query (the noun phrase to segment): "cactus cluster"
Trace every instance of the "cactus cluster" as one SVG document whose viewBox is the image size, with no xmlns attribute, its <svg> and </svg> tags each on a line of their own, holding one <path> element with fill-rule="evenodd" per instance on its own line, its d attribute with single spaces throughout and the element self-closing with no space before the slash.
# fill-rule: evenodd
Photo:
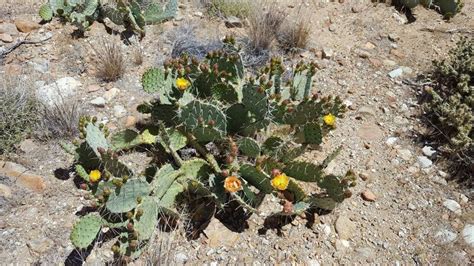
<svg viewBox="0 0 474 266">
<path fill-rule="evenodd" d="M 457 162 L 461 158 L 462 169 L 467 169 L 468 175 L 472 176 L 474 152 L 474 77 L 474 38 L 462 38 L 450 52 L 448 58 L 444 60 L 434 62 L 434 70 L 430 77 L 433 87 L 427 87 L 426 91 L 429 96 L 429 100 L 424 106 L 432 125 L 442 134 L 441 143 L 449 154 L 453 155 Z"/>
<path fill-rule="evenodd" d="M 433 8 L 443 15 L 447 19 L 454 17 L 458 13 L 459 13 L 463 6 L 464 5 L 462 0 L 399 0 L 400 4 L 407 8 L 413 8 L 419 5 L 421 5 L 427 8 Z"/>
<path fill-rule="evenodd" d="M 337 119 L 343 116 L 346 108 L 338 97 L 321 97 L 313 91 L 313 78 L 319 66 L 315 63 L 300 63 L 295 66 L 289 80 L 282 79 L 285 72 L 282 61 L 275 58 L 255 76 L 246 77 L 239 51 L 232 37 L 226 37 L 223 48 L 209 53 L 203 61 L 184 55 L 180 58 L 166 61 L 163 68 L 153 68 L 146 71 L 141 78 L 144 90 L 156 96 L 155 100 L 139 105 L 138 110 L 149 115 L 150 120 L 137 130 L 127 129 L 109 137 L 107 128 L 97 124 L 96 118 L 81 118 L 80 127 L 82 140 L 64 148 L 74 154 L 76 159 L 76 174 L 83 179 L 82 189 L 90 190 L 100 213 L 86 215 L 76 224 L 70 237 L 76 247 L 85 248 L 93 242 L 102 227 L 123 228 L 112 251 L 119 256 L 132 259 L 138 256 L 152 235 L 157 224 L 159 213 L 177 216 L 175 209 L 180 201 L 189 200 L 190 194 L 210 201 L 223 213 L 229 212 L 228 206 L 234 206 L 250 215 L 258 210 L 265 196 L 270 194 L 281 199 L 282 206 L 271 215 L 292 216 L 318 208 L 331 211 L 346 198 L 351 196 L 350 187 L 355 185 L 355 175 L 351 170 L 344 176 L 326 174 L 323 169 L 339 154 L 340 148 L 336 149 L 320 165 L 296 159 L 312 146 L 321 144 L 328 133 L 335 128 Z M 120 162 L 119 154 L 136 151 L 135 147 L 144 145 L 161 160 L 153 160 L 143 175 L 134 173 L 126 165 Z M 182 151 L 191 149 L 196 151 L 195 157 L 182 157 Z M 314 187 L 309 189 L 301 183 L 313 183 Z"/>
<path fill-rule="evenodd" d="M 177 0 L 170 0 L 164 7 L 158 2 L 147 3 L 150 1 L 140 0 L 117 0 L 114 5 L 105 3 L 103 4 L 98 0 L 50 0 L 39 8 L 39 16 L 45 21 L 51 21 L 54 17 L 58 17 L 75 25 L 82 31 L 87 30 L 92 24 L 95 21 L 103 22 L 106 17 L 114 23 L 118 25 L 123 25 L 141 36 L 144 36 L 144 26 L 148 24 L 156 24 L 174 18 L 177 12 L 178 6 Z"/>
</svg>

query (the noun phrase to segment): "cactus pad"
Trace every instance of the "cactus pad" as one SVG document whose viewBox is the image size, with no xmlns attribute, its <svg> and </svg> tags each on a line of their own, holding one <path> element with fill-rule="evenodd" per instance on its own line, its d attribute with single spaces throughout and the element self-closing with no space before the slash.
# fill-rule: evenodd
<svg viewBox="0 0 474 266">
<path fill-rule="evenodd" d="M 270 179 L 268 175 L 263 172 L 258 170 L 257 168 L 253 166 L 248 164 L 245 164 L 240 167 L 239 172 L 241 175 L 247 182 L 261 191 L 268 194 L 272 192 L 273 188 L 270 182 Z"/>
<path fill-rule="evenodd" d="M 138 205 L 137 198 L 147 196 L 150 192 L 150 187 L 148 183 L 139 179 L 132 179 L 127 182 L 119 189 L 113 192 L 109 197 L 106 203 L 106 206 L 109 211 L 113 213 L 123 213 L 131 210 Z"/>
<path fill-rule="evenodd" d="M 49 4 L 44 4 L 40 7 L 39 12 L 39 14 L 43 21 L 51 21 L 53 17 L 53 11 L 50 6 Z"/>
<path fill-rule="evenodd" d="M 70 238 L 74 246 L 81 249 L 85 249 L 92 244 L 100 230 L 102 225 L 102 219 L 94 214 L 89 214 L 79 219 L 74 226 L 71 233 Z"/>
<path fill-rule="evenodd" d="M 226 133 L 226 117 L 222 111 L 217 106 L 199 101 L 192 101 L 181 109 L 180 118 L 188 132 L 195 134 L 196 138 L 201 142 L 211 141 L 222 138 Z"/>
<path fill-rule="evenodd" d="M 239 140 L 238 143 L 239 148 L 242 152 L 243 154 L 252 158 L 255 158 L 259 156 L 261 151 L 260 148 L 260 147 L 257 141 L 251 138 L 246 137 Z"/>
<path fill-rule="evenodd" d="M 134 229 L 138 232 L 138 239 L 139 241 L 150 239 L 158 223 L 158 206 L 152 197 L 146 196 L 148 197 L 144 197 L 142 203 L 136 209 L 143 209 L 143 215 L 135 219 L 134 225 Z"/>
</svg>

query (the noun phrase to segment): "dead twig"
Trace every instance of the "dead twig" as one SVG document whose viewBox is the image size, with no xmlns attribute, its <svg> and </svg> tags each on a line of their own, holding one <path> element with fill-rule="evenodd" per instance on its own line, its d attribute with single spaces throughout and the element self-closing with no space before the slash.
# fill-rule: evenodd
<svg viewBox="0 0 474 266">
<path fill-rule="evenodd" d="M 10 53 L 12 52 L 19 47 L 24 44 L 36 44 L 44 42 L 52 38 L 52 34 L 47 34 L 38 40 L 28 40 L 29 34 L 27 34 L 23 39 L 17 40 L 14 44 L 9 47 L 3 48 L 4 47 L 0 47 L 0 62 Z"/>
<path fill-rule="evenodd" d="M 421 30 L 419 31 L 436 32 L 448 34 L 460 33 L 465 34 L 474 34 L 474 31 L 465 28 L 457 29 L 450 29 L 432 28 L 425 27 L 418 30 Z"/>
</svg>

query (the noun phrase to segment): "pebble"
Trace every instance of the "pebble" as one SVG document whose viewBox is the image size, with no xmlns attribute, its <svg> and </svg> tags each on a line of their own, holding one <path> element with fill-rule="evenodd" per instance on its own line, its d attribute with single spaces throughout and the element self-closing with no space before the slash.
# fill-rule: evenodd
<svg viewBox="0 0 474 266">
<path fill-rule="evenodd" d="M 89 85 L 87 88 L 87 92 L 95 92 L 100 90 L 101 88 L 100 86 L 96 84 L 91 84 L 93 85 Z"/>
<path fill-rule="evenodd" d="M 7 34 L 11 36 L 17 36 L 19 33 L 16 26 L 12 23 L 1 23 L 0 26 L 0 34 L 5 33 L 3 34 Z"/>
<path fill-rule="evenodd" d="M 234 16 L 230 16 L 226 18 L 225 23 L 226 27 L 229 28 L 239 28 L 243 27 L 243 24 L 239 17 Z"/>
<path fill-rule="evenodd" d="M 359 176 L 363 181 L 367 181 L 369 178 L 369 174 L 365 173 L 360 173 Z"/>
<path fill-rule="evenodd" d="M 136 123 L 136 118 L 133 116 L 127 116 L 126 120 L 125 121 L 125 127 L 128 128 L 134 127 Z"/>
<path fill-rule="evenodd" d="M 324 47 L 322 50 L 322 57 L 328 59 L 332 58 L 334 55 L 334 53 L 332 49 L 327 47 Z"/>
<path fill-rule="evenodd" d="M 414 204 L 410 203 L 408 203 L 407 208 L 411 210 L 416 210 L 416 206 Z"/>
<path fill-rule="evenodd" d="M 197 11 L 192 14 L 195 16 L 201 18 L 204 16 L 203 13 L 204 12 Z"/>
<path fill-rule="evenodd" d="M 105 107 L 106 101 L 103 97 L 98 97 L 89 102 L 93 105 L 97 107 Z"/>
<path fill-rule="evenodd" d="M 117 88 L 114 87 L 112 88 L 111 89 L 106 91 L 103 95 L 106 101 L 109 102 L 114 98 L 116 97 L 120 90 Z"/>
<path fill-rule="evenodd" d="M 443 206 L 450 210 L 451 211 L 459 215 L 462 213 L 460 204 L 454 200 L 450 199 L 448 199 L 443 202 Z"/>
<path fill-rule="evenodd" d="M 11 35 L 5 33 L 1 33 L 0 36 L 0 40 L 5 43 L 9 43 L 13 42 L 13 39 Z"/>
<path fill-rule="evenodd" d="M 425 156 L 418 156 L 418 163 L 420 164 L 421 168 L 427 168 L 431 167 L 433 163 L 432 162 L 430 159 Z"/>
<path fill-rule="evenodd" d="M 454 232 L 444 229 L 437 232 L 434 237 L 435 237 L 439 244 L 446 244 L 452 242 L 457 239 L 457 234 Z"/>
<path fill-rule="evenodd" d="M 362 198 L 367 201 L 374 202 L 376 199 L 376 197 L 374 193 L 369 190 L 365 190 L 365 191 L 361 193 Z"/>
<path fill-rule="evenodd" d="M 65 99 L 71 98 L 73 96 L 77 93 L 78 88 L 82 85 L 80 81 L 77 80 L 72 77 L 66 77 L 59 79 L 55 82 L 44 86 L 39 87 L 36 92 L 38 99 L 45 104 L 50 106 L 54 106 L 56 104 L 61 103 Z"/>
<path fill-rule="evenodd" d="M 10 187 L 6 185 L 2 184 L 0 184 L 0 197 L 9 198 L 12 196 L 12 192 Z"/>
<path fill-rule="evenodd" d="M 408 161 L 412 158 L 412 154 L 410 150 L 406 149 L 401 149 L 397 151 L 400 158 L 401 158 L 406 161 Z"/>
<path fill-rule="evenodd" d="M 335 227 L 336 231 L 341 239 L 350 239 L 352 236 L 356 228 L 356 226 L 350 219 L 345 216 L 338 216 L 340 217 L 336 220 Z"/>
<path fill-rule="evenodd" d="M 398 69 L 392 70 L 392 71 L 388 73 L 389 77 L 394 78 L 401 76 L 403 73 L 403 72 L 402 68 L 396 68 Z"/>
<path fill-rule="evenodd" d="M 336 239 L 335 243 L 335 247 L 337 251 L 341 251 L 345 250 L 350 247 L 350 245 L 349 241 L 342 239 Z"/>
<path fill-rule="evenodd" d="M 398 138 L 396 137 L 390 137 L 386 140 L 386 144 L 389 146 L 393 146 L 398 140 Z"/>
<path fill-rule="evenodd" d="M 432 147 L 428 146 L 424 146 L 422 149 L 423 154 L 428 157 L 430 157 L 436 153 L 436 152 Z"/>
<path fill-rule="evenodd" d="M 474 224 L 466 224 L 463 230 L 462 231 L 462 235 L 466 243 L 472 248 L 474 248 Z"/>
<path fill-rule="evenodd" d="M 15 21 L 15 25 L 17 29 L 21 32 L 26 33 L 28 33 L 41 27 L 40 26 L 38 23 L 32 21 L 21 19 L 16 19 Z"/>
<path fill-rule="evenodd" d="M 182 253 L 177 253 L 175 256 L 175 261 L 178 263 L 183 264 L 187 262 L 188 260 L 188 256 L 186 254 Z"/>
<path fill-rule="evenodd" d="M 46 184 L 43 177 L 35 174 L 29 171 L 21 165 L 12 162 L 4 161 L 0 161 L 0 176 L 4 176 L 8 177 L 11 181 L 16 183 L 18 185 L 31 190 L 38 192 L 42 192 L 46 189 Z"/>
<path fill-rule="evenodd" d="M 115 105 L 113 108 L 114 112 L 114 116 L 118 118 L 120 118 L 124 117 L 127 111 L 124 106 L 120 105 Z"/>
</svg>

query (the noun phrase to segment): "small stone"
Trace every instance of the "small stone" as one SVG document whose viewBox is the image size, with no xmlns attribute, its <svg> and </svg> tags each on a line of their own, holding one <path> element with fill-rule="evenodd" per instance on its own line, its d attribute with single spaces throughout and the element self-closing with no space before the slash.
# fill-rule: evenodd
<svg viewBox="0 0 474 266">
<path fill-rule="evenodd" d="M 9 198 L 12 196 L 11 188 L 9 186 L 2 184 L 0 184 L 0 197 Z"/>
<path fill-rule="evenodd" d="M 386 140 L 386 144 L 389 146 L 393 146 L 398 140 L 398 138 L 396 137 L 390 137 Z"/>
<path fill-rule="evenodd" d="M 376 111 L 372 108 L 368 106 L 361 106 L 363 107 L 359 108 L 358 113 L 360 116 L 367 118 L 372 118 L 376 117 Z"/>
<path fill-rule="evenodd" d="M 13 39 L 11 35 L 5 33 L 1 33 L 0 36 L 0 40 L 5 43 L 9 43 L 13 42 Z"/>
<path fill-rule="evenodd" d="M 456 214 L 460 215 L 462 212 L 460 204 L 454 200 L 450 199 L 448 199 L 443 202 L 443 206 L 445 207 Z"/>
<path fill-rule="evenodd" d="M 460 199 L 462 204 L 467 204 L 469 200 L 469 199 L 466 195 L 462 194 L 460 194 Z"/>
<path fill-rule="evenodd" d="M 371 57 L 371 56 L 370 52 L 360 49 L 356 49 L 358 50 L 355 50 L 355 52 L 359 57 L 363 58 L 367 58 Z"/>
<path fill-rule="evenodd" d="M 175 260 L 177 263 L 184 264 L 188 261 L 188 256 L 186 254 L 182 253 L 177 253 L 175 256 Z"/>
<path fill-rule="evenodd" d="M 16 19 L 15 22 L 15 24 L 17 28 L 20 32 L 27 33 L 28 33 L 41 27 L 40 26 L 38 23 L 27 20 L 21 19 Z"/>
<path fill-rule="evenodd" d="M 87 92 L 89 92 L 89 93 L 98 91 L 102 88 L 100 86 L 96 84 L 91 84 L 93 85 L 89 85 L 87 88 Z"/>
<path fill-rule="evenodd" d="M 376 58 L 370 58 L 368 59 L 371 64 L 376 68 L 380 68 L 382 65 L 383 64 L 382 61 Z"/>
<path fill-rule="evenodd" d="M 48 72 L 49 70 L 49 60 L 42 58 L 36 58 L 28 62 L 28 64 L 32 66 L 34 70 L 35 70 L 43 74 Z"/>
<path fill-rule="evenodd" d="M 428 168 L 432 166 L 432 161 L 425 156 L 418 156 L 418 163 L 419 163 L 421 168 Z"/>
<path fill-rule="evenodd" d="M 203 13 L 204 12 L 197 11 L 192 14 L 196 17 L 202 18 L 204 16 Z"/>
<path fill-rule="evenodd" d="M 28 243 L 28 246 L 35 252 L 39 254 L 41 254 L 45 252 L 52 247 L 54 243 L 51 239 L 45 237 L 41 237 L 43 238 L 36 239 Z"/>
<path fill-rule="evenodd" d="M 105 107 L 106 101 L 103 97 L 98 97 L 89 102 L 93 105 L 97 107 Z"/>
<path fill-rule="evenodd" d="M 466 224 L 463 230 L 462 231 L 462 235 L 466 243 L 472 248 L 474 248 L 474 224 Z"/>
<path fill-rule="evenodd" d="M 127 117 L 125 121 L 125 127 L 127 128 L 131 128 L 135 126 L 136 122 L 136 118 L 133 116 L 127 116 Z"/>
<path fill-rule="evenodd" d="M 333 50 L 327 47 L 324 47 L 322 50 L 322 57 L 328 59 L 332 58 L 334 55 L 334 54 Z"/>
<path fill-rule="evenodd" d="M 111 89 L 106 91 L 103 95 L 106 101 L 109 102 L 114 98 L 116 97 L 120 90 L 117 88 L 114 87 L 112 88 Z"/>
<path fill-rule="evenodd" d="M 416 210 L 416 206 L 414 204 L 410 203 L 408 203 L 407 208 L 410 210 Z"/>
<path fill-rule="evenodd" d="M 404 58 L 405 56 L 404 52 L 403 54 L 399 49 L 391 49 L 390 52 L 391 55 L 393 55 L 398 58 Z"/>
<path fill-rule="evenodd" d="M 373 43 L 369 42 L 367 42 L 364 47 L 369 50 L 371 50 L 375 48 L 376 47 Z"/>
<path fill-rule="evenodd" d="M 365 190 L 365 191 L 361 193 L 362 198 L 367 201 L 374 202 L 376 199 L 375 193 L 374 195 L 370 190 Z"/>
<path fill-rule="evenodd" d="M 437 232 L 434 237 L 435 237 L 439 244 L 446 244 L 452 242 L 457 239 L 457 234 L 454 232 L 449 231 L 449 230 L 444 229 Z"/>
<path fill-rule="evenodd" d="M 349 241 L 342 239 L 336 239 L 335 243 L 335 247 L 337 251 L 341 251 L 345 250 L 350 247 L 350 245 Z"/>
<path fill-rule="evenodd" d="M 351 11 L 354 13 L 359 13 L 363 10 L 362 6 L 358 5 L 351 7 Z"/>
<path fill-rule="evenodd" d="M 305 261 L 305 265 L 312 266 L 319 266 L 321 265 L 319 261 L 315 259 L 309 259 Z"/>
<path fill-rule="evenodd" d="M 124 115 L 125 117 L 125 115 L 127 111 L 124 106 L 120 105 L 115 105 L 113 108 L 114 112 L 114 116 L 118 118 L 122 118 Z"/>
<path fill-rule="evenodd" d="M 388 73 L 389 77 L 394 78 L 401 76 L 403 73 L 403 72 L 402 68 L 396 68 L 398 69 L 392 70 L 392 71 Z"/>
<path fill-rule="evenodd" d="M 336 220 L 335 227 L 336 231 L 338 234 L 340 239 L 350 239 L 352 236 L 356 228 L 356 226 L 350 219 L 345 216 L 338 216 L 340 217 Z"/>
<path fill-rule="evenodd" d="M 78 88 L 82 85 L 79 81 L 71 77 L 65 77 L 60 79 L 53 83 L 43 86 L 39 87 L 36 92 L 38 99 L 45 104 L 50 106 L 54 106 L 56 104 L 61 103 L 65 99 L 69 98 L 73 96 L 77 93 Z"/>
<path fill-rule="evenodd" d="M 387 66 L 392 66 L 392 67 L 397 65 L 397 63 L 395 61 L 387 59 L 385 59 L 384 61 L 383 59 L 383 64 Z"/>
<path fill-rule="evenodd" d="M 226 18 L 225 23 L 226 27 L 229 28 L 239 28 L 243 27 L 242 21 L 238 17 L 234 16 L 230 16 Z"/>
<path fill-rule="evenodd" d="M 400 38 L 399 36 L 393 33 L 389 33 L 391 34 L 388 34 L 388 39 L 393 42 L 397 42 Z"/>
<path fill-rule="evenodd" d="M 401 149 L 397 151 L 398 154 L 400 158 L 401 158 L 406 161 L 407 161 L 411 160 L 412 156 L 412 154 L 410 150 L 406 149 Z"/>
<path fill-rule="evenodd" d="M 9 178 L 13 182 L 14 182 L 18 185 L 31 190 L 38 192 L 42 192 L 47 187 L 42 176 L 36 175 L 27 170 L 26 168 L 21 165 L 12 162 L 8 162 L 0 161 L 0 175 L 3 175 Z"/>
<path fill-rule="evenodd" d="M 436 152 L 432 147 L 428 146 L 424 146 L 422 149 L 423 154 L 428 157 L 430 157 L 436 153 Z"/>
<path fill-rule="evenodd" d="M 209 247 L 214 248 L 225 246 L 232 247 L 237 243 L 240 238 L 239 234 L 230 230 L 225 226 L 217 219 L 212 219 L 211 221 L 204 231 L 205 234 L 208 238 L 208 243 Z"/>
<path fill-rule="evenodd" d="M 369 175 L 366 173 L 360 173 L 359 176 L 363 181 L 367 181 L 369 179 Z"/>
<path fill-rule="evenodd" d="M 30 153 L 37 150 L 38 149 L 38 145 L 35 144 L 33 140 L 29 139 L 27 139 L 20 142 L 20 150 L 26 153 Z"/>
</svg>

